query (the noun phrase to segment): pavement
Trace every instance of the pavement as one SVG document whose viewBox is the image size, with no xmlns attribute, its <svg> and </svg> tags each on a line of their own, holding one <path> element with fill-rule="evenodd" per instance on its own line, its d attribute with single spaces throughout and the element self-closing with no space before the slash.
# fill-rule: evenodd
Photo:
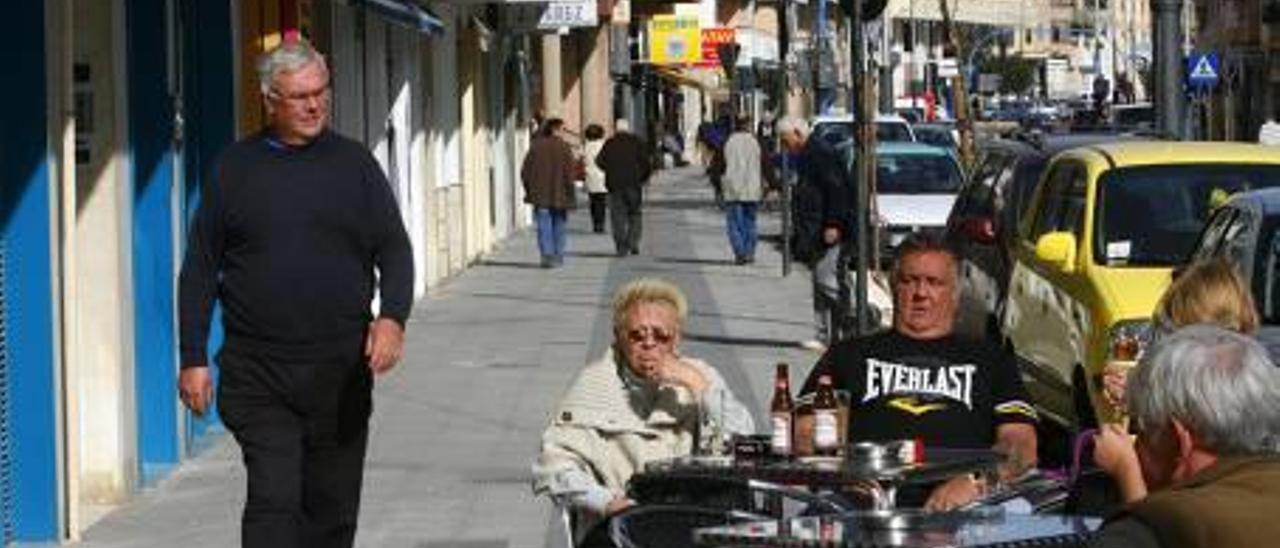
<svg viewBox="0 0 1280 548">
<path fill-rule="evenodd" d="M 610 236 L 591 233 L 585 198 L 569 219 L 568 252 L 563 268 L 541 269 L 532 231 L 519 232 L 457 277 L 446 282 L 417 304 L 408 325 L 403 363 L 377 381 L 357 546 L 408 548 L 536 548 L 564 546 L 550 503 L 532 496 L 530 467 L 554 406 L 583 365 L 600 356 L 611 341 L 611 294 L 619 285 L 639 276 L 662 276 L 679 284 L 691 300 L 683 352 L 717 366 L 735 393 L 754 412 L 758 426 L 764 424 L 775 364 L 781 360 L 792 364 L 793 386 L 798 385 L 818 356 L 796 344 L 813 336 L 809 276 L 802 266 L 783 278 L 778 248 L 779 214 L 766 212 L 760 216 L 761 242 L 754 265 L 734 266 L 724 227 L 724 216 L 713 204 L 710 188 L 699 167 L 659 171 L 649 189 L 644 214 L 644 235 L 639 256 L 615 258 Z M 239 515 L 244 498 L 244 474 L 235 442 L 224 436 L 161 482 L 103 517 L 85 532 L 79 545 L 88 548 L 223 548 L 239 546 Z"/>
</svg>

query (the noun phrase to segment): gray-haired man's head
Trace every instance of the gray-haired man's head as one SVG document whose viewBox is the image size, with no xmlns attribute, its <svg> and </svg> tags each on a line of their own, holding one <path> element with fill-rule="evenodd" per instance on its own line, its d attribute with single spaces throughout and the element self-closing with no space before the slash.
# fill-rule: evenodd
<svg viewBox="0 0 1280 548">
<path fill-rule="evenodd" d="M 1181 329 L 1156 343 L 1132 373 L 1125 392 L 1133 428 L 1138 432 L 1138 452 L 1148 484 L 1157 488 L 1190 476 L 1220 457 L 1280 453 L 1280 370 L 1271 362 L 1265 349 L 1250 337 L 1210 325 L 1193 325 Z"/>
</svg>

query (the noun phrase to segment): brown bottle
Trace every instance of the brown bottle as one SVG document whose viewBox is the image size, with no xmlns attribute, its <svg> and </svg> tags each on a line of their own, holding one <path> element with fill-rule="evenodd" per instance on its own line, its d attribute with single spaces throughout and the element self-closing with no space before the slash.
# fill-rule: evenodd
<svg viewBox="0 0 1280 548">
<path fill-rule="evenodd" d="M 813 406 L 814 419 L 813 440 L 814 453 L 817 455 L 834 456 L 839 453 L 838 410 L 830 374 L 825 373 L 820 376 Z"/>
<path fill-rule="evenodd" d="M 775 386 L 771 404 L 771 450 L 773 454 L 781 456 L 790 456 L 793 452 L 793 443 L 794 405 L 790 391 L 788 366 L 785 362 L 776 365 Z"/>
</svg>

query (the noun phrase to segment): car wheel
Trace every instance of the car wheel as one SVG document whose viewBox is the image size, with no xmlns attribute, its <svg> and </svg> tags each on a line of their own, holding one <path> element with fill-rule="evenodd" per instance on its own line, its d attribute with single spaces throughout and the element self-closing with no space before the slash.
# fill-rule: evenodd
<svg viewBox="0 0 1280 548">
<path fill-rule="evenodd" d="M 1089 393 L 1088 386 L 1083 368 L 1077 365 L 1073 371 L 1072 378 L 1072 401 L 1076 419 L 1076 432 L 1091 428 L 1096 428 L 1098 423 Z"/>
</svg>

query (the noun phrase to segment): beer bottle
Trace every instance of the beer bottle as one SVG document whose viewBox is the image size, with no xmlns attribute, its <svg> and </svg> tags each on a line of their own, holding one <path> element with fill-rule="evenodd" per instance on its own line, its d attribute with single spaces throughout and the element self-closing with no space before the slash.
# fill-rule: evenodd
<svg viewBox="0 0 1280 548">
<path fill-rule="evenodd" d="M 818 386 L 813 405 L 814 421 L 813 446 L 815 455 L 835 456 L 839 453 L 838 415 L 837 402 L 833 388 L 830 373 L 823 373 L 819 378 Z"/>
<path fill-rule="evenodd" d="M 771 404 L 771 450 L 773 454 L 781 456 L 791 456 L 793 451 L 793 438 L 794 404 L 790 392 L 788 367 L 787 363 L 778 363 L 776 367 L 775 386 Z"/>
</svg>

